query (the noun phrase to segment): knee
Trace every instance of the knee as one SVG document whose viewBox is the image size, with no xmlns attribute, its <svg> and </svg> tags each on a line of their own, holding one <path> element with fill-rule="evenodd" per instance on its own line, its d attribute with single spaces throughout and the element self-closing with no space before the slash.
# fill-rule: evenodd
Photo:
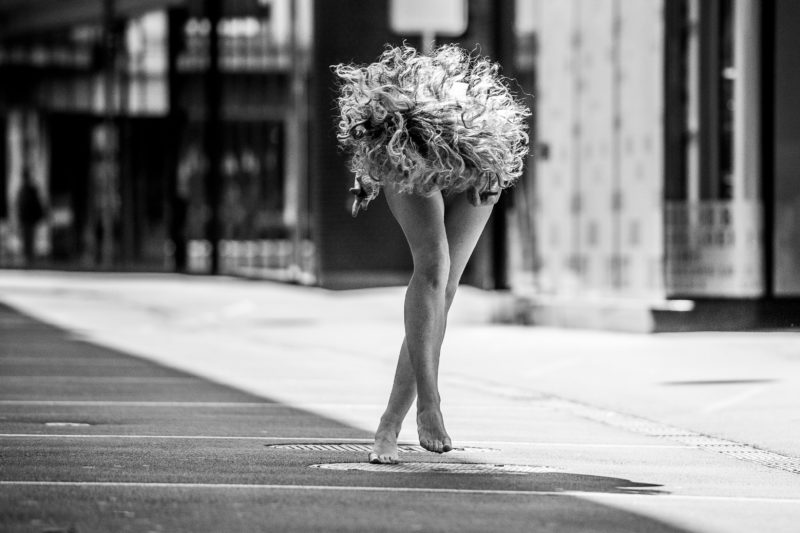
<svg viewBox="0 0 800 533">
<path fill-rule="evenodd" d="M 443 291 L 447 288 L 450 265 L 449 255 L 446 250 L 433 249 L 427 251 L 419 257 L 415 257 L 413 274 L 416 281 L 424 284 L 432 289 L 439 291 Z"/>
</svg>

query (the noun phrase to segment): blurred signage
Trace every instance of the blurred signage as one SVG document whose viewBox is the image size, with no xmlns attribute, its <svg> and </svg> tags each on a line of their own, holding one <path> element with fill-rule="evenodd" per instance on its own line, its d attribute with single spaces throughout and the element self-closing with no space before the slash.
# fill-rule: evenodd
<svg viewBox="0 0 800 533">
<path fill-rule="evenodd" d="M 402 34 L 434 34 L 443 36 L 456 37 L 462 35 L 467 29 L 468 24 L 467 9 L 467 0 L 390 0 L 390 26 L 395 33 Z"/>
<path fill-rule="evenodd" d="M 666 283 L 668 294 L 675 295 L 717 297 L 743 297 L 762 296 L 764 291 L 762 233 L 762 208 L 759 201 L 734 201 L 668 202 L 666 206 Z"/>
</svg>

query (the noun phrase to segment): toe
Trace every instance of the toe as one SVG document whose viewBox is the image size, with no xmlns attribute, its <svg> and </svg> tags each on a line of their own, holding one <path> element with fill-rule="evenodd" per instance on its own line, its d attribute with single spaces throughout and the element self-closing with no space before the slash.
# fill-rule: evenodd
<svg viewBox="0 0 800 533">
<path fill-rule="evenodd" d="M 449 452 L 453 450 L 452 441 L 448 438 L 443 441 L 443 445 L 442 450 L 444 452 Z"/>
<path fill-rule="evenodd" d="M 374 464 L 380 464 L 381 460 L 377 453 L 371 452 L 368 457 L 369 463 Z"/>
</svg>

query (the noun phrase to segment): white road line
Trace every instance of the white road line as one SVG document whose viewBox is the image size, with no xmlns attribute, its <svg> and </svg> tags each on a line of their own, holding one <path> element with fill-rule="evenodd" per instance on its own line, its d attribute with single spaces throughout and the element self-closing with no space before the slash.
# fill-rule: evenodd
<svg viewBox="0 0 800 533">
<path fill-rule="evenodd" d="M 346 438 L 251 436 L 199 435 L 145 435 L 123 434 L 66 434 L 10 433 L 0 434 L 0 438 L 29 438 L 36 439 L 41 438 L 48 439 L 52 438 L 75 439 L 152 439 L 217 440 L 252 440 L 298 442 L 303 443 L 329 443 L 333 444 L 342 443 L 372 444 L 372 439 Z M 524 442 L 500 441 L 458 441 L 457 445 L 473 447 L 511 446 L 534 447 L 609 448 L 666 449 L 694 449 L 697 447 L 685 445 L 631 444 L 603 443 Z M 402 445 L 417 445 L 418 443 L 409 441 L 398 443 Z"/>
<path fill-rule="evenodd" d="M 83 400 L 0 400 L 0 406 L 78 406 L 82 407 L 93 406 L 136 407 L 256 407 L 269 407 L 292 408 L 284 404 L 280 404 L 272 402 L 191 402 L 169 401 L 127 401 Z"/>
<path fill-rule="evenodd" d="M 727 502 L 758 503 L 800 504 L 800 498 L 776 498 L 733 496 L 704 496 L 698 495 L 606 493 L 571 491 L 494 490 L 488 489 L 460 489 L 409 487 L 346 486 L 306 485 L 254 484 L 176 483 L 142 482 L 91 482 L 69 481 L 21 481 L 7 480 L 0 482 L 0 487 L 84 487 L 107 488 L 161 488 L 192 489 L 228 489 L 292 491 L 366 492 L 430 493 L 445 494 L 508 496 L 559 496 L 618 499 L 641 498 L 660 500 L 713 501 Z"/>
<path fill-rule="evenodd" d="M 54 363 L 60 363 L 65 366 L 74 367 L 90 367 L 95 368 L 100 367 L 123 368 L 141 367 L 146 366 L 146 363 L 139 363 L 135 361 L 127 361 L 124 359 L 102 359 L 99 357 L 69 357 L 68 359 L 63 356 L 54 353 L 52 356 L 38 356 L 34 357 L 26 356 L 3 356 L 0 360 L 5 365 L 44 366 L 48 366 Z"/>
<path fill-rule="evenodd" d="M 279 437 L 251 436 L 184 435 L 140 435 L 118 434 L 22 434 L 0 434 L 0 438 L 65 439 L 147 439 L 194 440 L 248 440 L 281 441 L 326 442 L 331 441 L 331 439 L 287 438 Z M 363 443 L 372 442 L 362 439 L 335 439 L 336 442 L 356 442 Z"/>
<path fill-rule="evenodd" d="M 83 400 L 0 400 L 0 406 L 90 406 L 155 407 L 230 407 L 253 406 L 312 411 L 310 410 L 335 407 L 339 409 L 354 409 L 358 408 L 369 409 L 384 408 L 383 404 L 324 403 L 284 403 L 272 401 L 256 402 L 192 402 L 170 401 Z M 312 415 L 322 416 L 316 413 L 308 413 Z"/>
<path fill-rule="evenodd" d="M 0 376 L 0 383 L 14 383 L 45 382 L 82 383 L 95 383 L 99 382 L 118 383 L 128 383 L 139 384 L 143 383 L 176 384 L 194 382 L 206 383 L 204 379 L 197 377 L 174 377 L 154 376 L 150 377 L 142 376 Z"/>
</svg>

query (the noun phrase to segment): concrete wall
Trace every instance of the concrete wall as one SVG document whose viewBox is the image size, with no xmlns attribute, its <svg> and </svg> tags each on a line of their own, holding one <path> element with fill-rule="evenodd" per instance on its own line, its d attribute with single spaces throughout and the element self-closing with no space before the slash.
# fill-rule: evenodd
<svg viewBox="0 0 800 533">
<path fill-rule="evenodd" d="M 539 37 L 536 125 L 538 140 L 545 148 L 536 159 L 536 240 L 541 263 L 536 282 L 544 294 L 569 296 L 579 294 L 647 296 L 662 293 L 663 215 L 663 138 L 662 129 L 663 97 L 663 27 L 662 0 L 574 0 L 559 2 L 538 0 L 536 30 Z"/>
</svg>

